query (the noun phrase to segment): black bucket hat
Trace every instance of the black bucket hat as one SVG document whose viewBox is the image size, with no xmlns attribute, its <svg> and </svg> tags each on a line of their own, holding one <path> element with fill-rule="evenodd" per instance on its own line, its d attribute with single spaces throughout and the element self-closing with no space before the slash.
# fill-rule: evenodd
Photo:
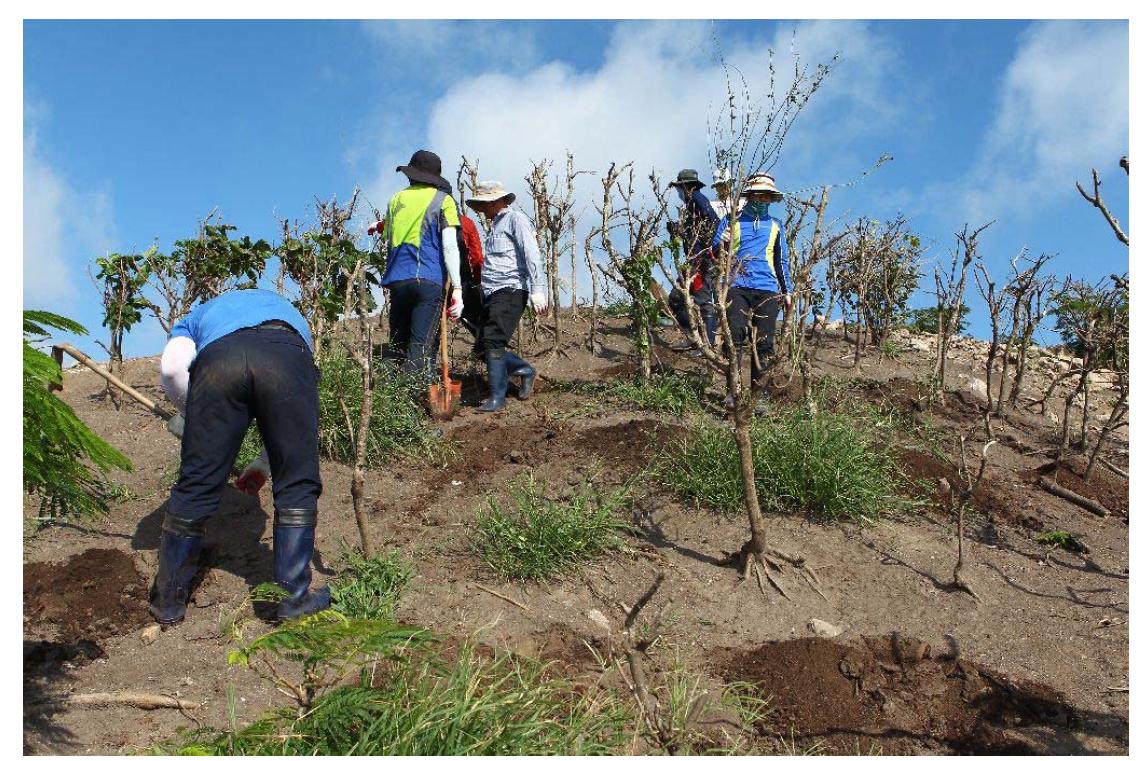
<svg viewBox="0 0 1140 761">
<path fill-rule="evenodd" d="M 426 184 L 437 188 L 451 195 L 452 189 L 450 183 L 442 177 L 442 162 L 438 155 L 430 151 L 421 149 L 414 153 L 407 165 L 397 166 L 396 171 L 403 172 L 412 182 Z"/>
<path fill-rule="evenodd" d="M 683 169 L 677 174 L 677 179 L 669 184 L 669 187 L 680 187 L 686 185 L 696 185 L 697 189 L 703 188 L 705 184 L 699 180 L 697 171 L 693 169 Z"/>
</svg>

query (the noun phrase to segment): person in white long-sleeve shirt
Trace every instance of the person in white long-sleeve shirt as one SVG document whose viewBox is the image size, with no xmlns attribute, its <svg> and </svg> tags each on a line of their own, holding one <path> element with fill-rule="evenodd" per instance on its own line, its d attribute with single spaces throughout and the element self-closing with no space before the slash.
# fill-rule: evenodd
<svg viewBox="0 0 1140 761">
<path fill-rule="evenodd" d="M 488 398 L 476 411 L 485 413 L 497 411 L 505 407 L 509 376 L 519 380 L 518 398 L 525 400 L 531 396 L 535 377 L 535 369 L 519 356 L 506 350 L 529 300 L 536 313 L 545 314 L 549 308 L 540 272 L 538 244 L 532 225 L 524 213 L 511 207 L 516 195 L 507 191 L 500 182 L 480 182 L 466 203 L 490 222 L 483 244 L 483 263 L 481 277 L 483 300 L 483 318 L 482 333 L 490 393 Z"/>
</svg>

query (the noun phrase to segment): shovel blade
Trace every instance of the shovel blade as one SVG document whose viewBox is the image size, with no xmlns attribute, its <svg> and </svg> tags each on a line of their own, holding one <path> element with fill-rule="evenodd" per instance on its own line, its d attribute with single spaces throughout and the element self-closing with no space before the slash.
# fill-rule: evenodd
<svg viewBox="0 0 1140 761">
<path fill-rule="evenodd" d="M 428 394 L 428 403 L 429 413 L 432 418 L 444 420 L 449 419 L 454 415 L 456 405 L 461 393 L 461 385 L 459 381 L 452 381 L 446 384 L 434 384 L 429 387 Z"/>
</svg>

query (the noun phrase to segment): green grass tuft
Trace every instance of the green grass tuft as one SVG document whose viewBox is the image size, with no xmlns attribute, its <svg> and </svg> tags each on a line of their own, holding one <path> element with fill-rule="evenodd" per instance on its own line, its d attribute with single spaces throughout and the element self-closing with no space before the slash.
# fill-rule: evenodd
<svg viewBox="0 0 1140 761">
<path fill-rule="evenodd" d="M 509 498 L 514 506 L 506 508 L 492 497 L 488 499 L 488 506 L 476 516 L 472 544 L 474 550 L 485 563 L 503 577 L 511 579 L 545 579 L 556 575 L 577 563 L 593 558 L 622 544 L 621 533 L 629 527 L 619 515 L 629 500 L 628 488 L 609 491 L 599 489 L 588 483 L 570 490 L 561 500 L 545 496 L 543 487 L 532 479 L 510 489 Z"/>
<path fill-rule="evenodd" d="M 710 384 L 707 374 L 695 371 L 669 371 L 661 373 L 654 373 L 647 382 L 639 377 L 600 381 L 552 383 L 550 388 L 590 397 L 598 407 L 603 407 L 624 402 L 643 410 L 679 415 L 700 410 Z"/>
<path fill-rule="evenodd" d="M 422 402 L 425 390 L 421 384 L 393 369 L 387 362 L 375 361 L 374 366 L 373 411 L 369 432 L 366 464 L 373 467 L 395 456 L 414 455 L 430 460 L 439 460 L 447 454 L 447 447 L 430 423 Z M 359 369 L 344 349 L 334 345 L 328 348 L 321 358 L 320 407 L 320 445 L 322 455 L 339 462 L 351 463 L 355 456 L 355 444 L 352 433 L 357 425 L 363 400 L 363 391 Z"/>
<path fill-rule="evenodd" d="M 344 552 L 339 564 L 345 568 L 330 584 L 333 608 L 352 619 L 393 619 L 396 606 L 415 574 L 413 565 L 396 551 L 367 558 L 357 550 L 349 549 Z"/>
<path fill-rule="evenodd" d="M 1088 552 L 1088 548 L 1080 540 L 1079 536 L 1068 531 L 1064 530 L 1056 530 L 1043 533 L 1035 537 L 1035 541 L 1042 544 L 1046 544 L 1073 552 L 1080 553 Z"/>
<path fill-rule="evenodd" d="M 885 510 L 902 508 L 909 502 L 900 496 L 906 478 L 891 456 L 875 448 L 871 435 L 859 419 L 846 413 L 822 410 L 813 415 L 806 407 L 798 407 L 758 418 L 753 424 L 753 458 L 757 490 L 763 508 L 786 512 L 805 510 L 824 520 L 843 519 L 872 522 Z M 696 506 L 732 515 L 743 508 L 743 490 L 737 445 L 730 428 L 711 422 L 701 422 L 682 444 L 667 453 L 656 473 L 660 481 Z"/>
<path fill-rule="evenodd" d="M 224 732 L 200 731 L 187 737 L 175 751 L 188 755 L 392 755 L 415 756 L 486 755 L 599 755 L 621 753 L 631 738 L 632 713 L 622 701 L 598 688 L 551 677 L 544 666 L 507 655 L 483 656 L 468 644 L 451 662 L 428 656 L 385 662 L 374 672 L 363 672 L 360 685 L 341 686 L 321 695 L 300 719 L 294 711 L 278 710 L 244 728 Z"/>
</svg>

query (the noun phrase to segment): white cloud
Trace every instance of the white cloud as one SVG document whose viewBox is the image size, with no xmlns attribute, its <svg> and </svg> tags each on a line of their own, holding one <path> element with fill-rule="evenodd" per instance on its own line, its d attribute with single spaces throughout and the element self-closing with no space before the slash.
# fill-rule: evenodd
<svg viewBox="0 0 1140 761">
<path fill-rule="evenodd" d="M 1094 166 L 1107 173 L 1128 148 L 1128 31 L 1126 22 L 1039 22 L 1027 31 L 1001 83 L 998 110 L 967 183 L 973 189 L 964 196 L 965 218 L 978 222 L 992 217 L 1038 211 L 1053 198 L 1075 194 L 1074 181 L 1085 178 Z"/>
<path fill-rule="evenodd" d="M 418 147 L 428 147 L 442 155 L 446 175 L 452 178 L 462 155 L 480 160 L 481 178 L 501 180 L 523 197 L 523 178 L 534 162 L 548 157 L 561 167 L 567 149 L 574 153 L 576 168 L 604 171 L 611 161 L 633 161 L 641 177 L 653 167 L 670 179 L 682 167 L 696 167 L 706 180 L 710 176 L 707 122 L 725 98 L 725 72 L 713 56 L 714 43 L 709 22 L 656 22 L 617 24 L 598 70 L 581 72 L 560 61 L 511 71 L 495 70 L 458 80 L 432 107 L 422 143 L 383 153 L 379 175 L 368 189 L 370 197 L 384 199 L 405 183 L 391 170 Z M 840 159 L 850 143 L 899 107 L 900 97 L 890 81 L 894 52 L 863 22 L 812 22 L 798 26 L 774 26 L 769 39 L 737 39 L 724 44 L 724 59 L 747 78 L 754 107 L 760 105 L 768 85 L 768 47 L 775 51 L 778 91 L 789 79 L 794 51 L 807 66 L 828 62 L 836 51 L 843 57 L 794 129 L 784 157 L 788 170 L 807 171 L 827 166 L 840 173 L 849 171 Z M 788 175 L 793 186 L 837 179 Z M 848 163 L 861 168 L 878 156 L 862 156 Z M 835 119 L 843 119 L 844 130 L 835 130 Z M 581 185 L 597 183 L 583 178 Z"/>
<path fill-rule="evenodd" d="M 23 238 L 23 294 L 25 307 L 53 309 L 66 312 L 65 303 L 76 297 L 87 280 L 85 268 L 89 261 L 109 249 L 112 237 L 112 207 L 108 190 L 82 191 L 75 189 L 43 155 L 37 137 L 35 122 L 44 117 L 42 108 L 31 106 L 26 109 L 29 123 L 25 125 L 24 147 Z"/>
<path fill-rule="evenodd" d="M 647 173 L 655 169 L 667 183 L 681 168 L 695 168 L 707 183 L 711 178 L 708 124 L 726 98 L 726 72 L 716 56 L 714 29 L 736 30 L 701 22 L 624 22 L 616 25 L 597 69 L 583 71 L 559 60 L 528 68 L 493 69 L 457 80 L 432 106 L 427 122 L 420 130 L 392 129 L 393 121 L 386 117 L 381 128 L 385 144 L 378 149 L 379 170 L 364 192 L 378 207 L 407 182 L 392 170 L 418 148 L 430 148 L 442 157 L 445 176 L 454 182 L 461 156 L 479 160 L 480 179 L 498 179 L 518 195 L 517 206 L 531 215 L 533 208 L 524 180 L 535 161 L 554 160 L 551 182 L 564 174 L 566 150 L 573 152 L 576 169 L 604 173 L 612 162 L 634 161 L 636 193 L 648 195 Z M 837 52 L 842 56 L 795 126 L 775 171 L 778 180 L 789 190 L 850 179 L 876 160 L 878 150 L 868 155 L 853 148 L 859 140 L 901 111 L 906 97 L 893 45 L 864 22 L 808 22 L 797 26 L 776 23 L 750 38 L 716 32 L 731 76 L 746 78 L 753 107 L 761 107 L 769 85 L 769 47 L 773 52 L 779 94 L 788 86 L 796 54 L 803 67 L 829 63 Z M 579 241 L 597 221 L 593 206 L 601 194 L 598 177 L 582 176 L 576 180 Z M 396 148 L 391 136 L 409 134 L 426 136 Z M 589 277 L 581 271 L 579 293 Z"/>
</svg>

